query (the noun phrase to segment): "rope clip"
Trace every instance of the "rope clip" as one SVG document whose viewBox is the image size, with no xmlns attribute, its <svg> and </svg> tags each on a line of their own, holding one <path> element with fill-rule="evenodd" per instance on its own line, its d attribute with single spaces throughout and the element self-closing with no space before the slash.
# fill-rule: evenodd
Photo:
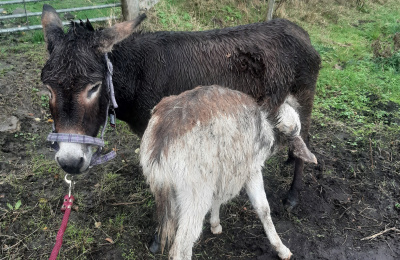
<svg viewBox="0 0 400 260">
<path fill-rule="evenodd" d="M 76 183 L 71 180 L 73 179 L 72 176 L 70 180 L 67 179 L 68 174 L 66 174 L 64 179 L 65 181 L 69 186 L 68 196 L 71 197 L 72 186 Z"/>
</svg>

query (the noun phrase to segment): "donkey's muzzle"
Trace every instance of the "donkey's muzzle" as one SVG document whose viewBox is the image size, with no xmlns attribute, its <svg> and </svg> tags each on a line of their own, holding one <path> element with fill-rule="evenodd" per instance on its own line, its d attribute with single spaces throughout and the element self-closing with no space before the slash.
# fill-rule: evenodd
<svg viewBox="0 0 400 260">
<path fill-rule="evenodd" d="M 84 160 L 83 156 L 80 157 L 72 160 L 67 158 L 61 158 L 57 156 L 56 155 L 56 160 L 57 162 L 64 171 L 70 174 L 77 174 L 81 173 L 82 168 L 84 165 Z"/>
<path fill-rule="evenodd" d="M 57 152 L 55 156 L 55 160 L 59 165 L 66 173 L 73 174 L 77 174 L 82 173 L 87 171 L 90 165 L 90 162 L 92 158 L 92 153 L 90 145 L 75 143 L 63 142 L 59 142 L 59 148 L 60 148 Z"/>
</svg>

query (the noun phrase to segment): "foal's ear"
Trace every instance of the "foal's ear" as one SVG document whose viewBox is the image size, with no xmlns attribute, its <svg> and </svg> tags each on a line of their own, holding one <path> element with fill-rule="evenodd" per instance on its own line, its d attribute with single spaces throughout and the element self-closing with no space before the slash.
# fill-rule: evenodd
<svg viewBox="0 0 400 260">
<path fill-rule="evenodd" d="M 45 39 L 49 53 L 51 53 L 54 48 L 54 46 L 57 42 L 58 41 L 63 38 L 64 35 L 62 22 L 55 10 L 52 6 L 45 4 L 44 3 L 43 8 L 41 20 L 42 25 Z"/>
<path fill-rule="evenodd" d="M 99 41 L 99 50 L 103 53 L 107 53 L 111 51 L 114 44 L 116 44 L 120 42 L 132 34 L 135 28 L 146 18 L 146 14 L 141 14 L 135 19 L 130 21 L 126 21 L 121 23 L 116 24 L 110 28 L 104 29 L 101 33 Z"/>
</svg>

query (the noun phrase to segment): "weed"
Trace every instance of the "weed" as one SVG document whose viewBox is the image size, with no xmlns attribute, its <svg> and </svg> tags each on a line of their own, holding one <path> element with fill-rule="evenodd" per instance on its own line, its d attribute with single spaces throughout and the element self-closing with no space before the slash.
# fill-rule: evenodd
<svg viewBox="0 0 400 260">
<path fill-rule="evenodd" d="M 70 223 L 68 226 L 64 235 L 64 240 L 67 245 L 79 253 L 84 254 L 89 251 L 95 241 L 92 235 L 92 231 L 88 228 L 84 228 L 80 226 L 74 225 L 74 223 Z"/>
<path fill-rule="evenodd" d="M 375 69 L 378 71 L 386 70 L 387 71 L 393 71 L 396 73 L 400 73 L 400 52 L 397 52 L 392 55 L 388 57 L 378 57 L 372 60 L 375 64 Z"/>
<path fill-rule="evenodd" d="M 137 257 L 134 249 L 129 249 L 129 252 L 123 252 L 122 255 L 124 259 L 131 260 L 137 259 Z"/>
<path fill-rule="evenodd" d="M 32 32 L 32 37 L 30 39 L 31 42 L 34 43 L 40 43 L 44 42 L 44 35 L 42 31 L 36 31 Z"/>
<path fill-rule="evenodd" d="M 35 141 L 39 136 L 39 134 L 34 134 L 30 133 L 18 132 L 20 133 L 15 133 L 14 136 L 16 138 L 21 138 L 28 141 Z"/>
<path fill-rule="evenodd" d="M 49 96 L 47 95 L 41 95 L 40 100 L 41 98 L 41 104 L 42 108 L 46 109 L 47 111 L 49 108 Z"/>
<path fill-rule="evenodd" d="M 124 223 L 127 217 L 125 213 L 121 213 L 121 214 L 116 215 L 114 219 L 110 218 L 108 223 L 106 227 L 108 230 L 112 230 L 114 234 L 115 231 L 118 234 L 122 233 L 124 230 Z"/>
<path fill-rule="evenodd" d="M 14 206 L 9 203 L 7 203 L 7 207 L 11 210 L 13 211 L 14 210 L 18 210 L 21 206 L 21 200 L 18 200 L 15 204 Z"/>
<path fill-rule="evenodd" d="M 32 157 L 31 166 L 32 164 L 32 171 L 35 175 L 40 176 L 46 175 L 49 176 L 56 176 L 61 175 L 62 171 L 55 161 L 53 160 L 49 160 L 42 154 L 37 154 Z"/>
</svg>

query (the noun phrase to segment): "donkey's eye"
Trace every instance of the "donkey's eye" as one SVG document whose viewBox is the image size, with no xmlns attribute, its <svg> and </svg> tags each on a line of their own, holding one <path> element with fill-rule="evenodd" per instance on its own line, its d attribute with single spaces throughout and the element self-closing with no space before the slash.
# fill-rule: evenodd
<svg viewBox="0 0 400 260">
<path fill-rule="evenodd" d="M 100 83 L 98 84 L 97 84 L 89 90 L 87 94 L 87 98 L 92 98 L 92 97 L 99 89 L 101 85 Z"/>
</svg>

